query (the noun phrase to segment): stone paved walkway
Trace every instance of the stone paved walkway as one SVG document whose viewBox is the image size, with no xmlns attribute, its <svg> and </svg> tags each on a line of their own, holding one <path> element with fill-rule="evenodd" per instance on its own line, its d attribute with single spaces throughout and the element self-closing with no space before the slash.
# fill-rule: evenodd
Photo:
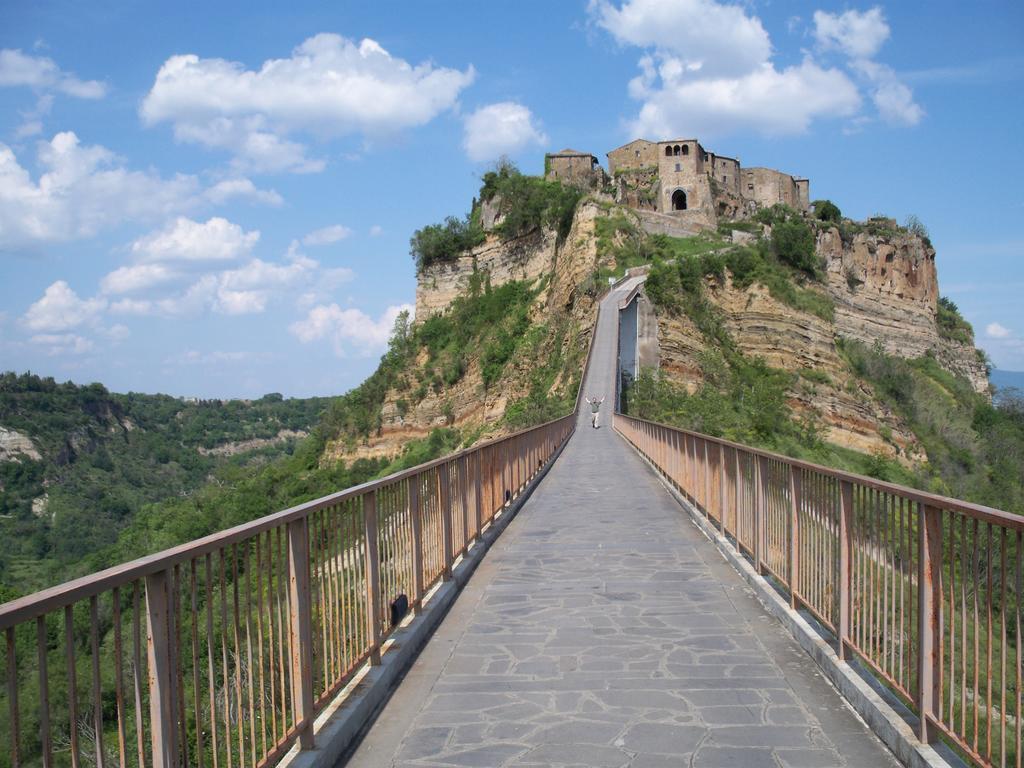
<svg viewBox="0 0 1024 768">
<path fill-rule="evenodd" d="M 490 552 L 349 761 L 349 766 L 565 766 L 655 768 L 674 766 L 794 766 L 896 766 L 894 758 L 846 706 L 788 634 L 768 616 L 739 577 L 695 527 L 633 451 L 611 429 L 607 413 L 601 414 L 601 429 L 591 429 L 587 412 L 566 451 Z M 587 393 L 608 395 L 604 410 L 610 412 L 615 328 L 614 295 L 604 301 Z"/>
</svg>

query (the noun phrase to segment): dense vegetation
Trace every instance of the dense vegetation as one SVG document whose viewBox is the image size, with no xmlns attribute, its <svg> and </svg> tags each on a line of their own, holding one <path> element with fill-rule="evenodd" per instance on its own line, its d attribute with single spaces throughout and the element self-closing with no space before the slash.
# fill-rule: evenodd
<svg viewBox="0 0 1024 768">
<path fill-rule="evenodd" d="M 967 381 L 948 373 L 930 356 L 907 360 L 886 355 L 881 350 L 847 341 L 840 346 L 854 373 L 872 384 L 878 396 L 904 418 L 923 445 L 929 457 L 929 463 L 914 474 L 913 484 L 935 492 L 1024 514 L 1024 398 L 1010 392 L 993 404 L 973 390 Z"/>
<path fill-rule="evenodd" d="M 281 430 L 305 431 L 315 424 L 328 399 L 287 400 L 275 393 L 254 401 L 211 401 L 189 402 L 163 395 L 113 394 L 97 383 L 82 387 L 28 374 L 0 374 L 0 425 L 29 437 L 40 453 L 38 461 L 25 455 L 0 463 L 0 583 L 28 590 L 65 577 L 85 556 L 108 544 L 144 505 L 166 498 L 189 494 L 204 483 L 216 468 L 231 466 L 238 470 L 245 465 L 269 460 L 294 450 L 296 439 L 275 440 Z M 204 450 L 258 438 L 268 442 L 235 455 L 221 455 Z"/>
<path fill-rule="evenodd" d="M 410 242 L 410 251 L 419 272 L 434 264 L 452 261 L 461 254 L 484 241 L 485 234 L 481 224 L 481 203 L 486 202 L 496 205 L 501 222 L 494 227 L 494 233 L 506 240 L 530 234 L 545 228 L 555 229 L 560 243 L 568 234 L 577 204 L 583 194 L 577 188 L 539 177 L 524 175 L 510 162 L 501 162 L 492 170 L 484 174 L 479 200 L 475 202 L 470 213 L 463 218 L 447 217 L 443 223 L 426 226 L 414 232 Z"/>
<path fill-rule="evenodd" d="M 962 317 L 956 304 L 946 297 L 940 297 L 938 302 L 937 323 L 940 336 L 965 344 L 974 345 L 974 334 L 972 325 Z"/>
</svg>

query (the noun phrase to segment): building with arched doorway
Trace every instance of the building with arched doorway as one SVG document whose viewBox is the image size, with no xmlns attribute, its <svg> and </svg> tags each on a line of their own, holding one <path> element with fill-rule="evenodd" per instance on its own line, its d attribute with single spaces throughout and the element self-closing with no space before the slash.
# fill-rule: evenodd
<svg viewBox="0 0 1024 768">
<path fill-rule="evenodd" d="M 694 138 L 681 138 L 654 142 L 639 138 L 607 153 L 609 172 L 618 189 L 629 193 L 618 195 L 623 199 L 643 200 L 645 208 L 682 218 L 697 225 L 716 226 L 719 215 L 736 215 L 739 211 L 781 203 L 801 211 L 809 208 L 809 181 L 782 172 L 764 168 L 743 169 L 738 159 L 709 152 Z"/>
</svg>

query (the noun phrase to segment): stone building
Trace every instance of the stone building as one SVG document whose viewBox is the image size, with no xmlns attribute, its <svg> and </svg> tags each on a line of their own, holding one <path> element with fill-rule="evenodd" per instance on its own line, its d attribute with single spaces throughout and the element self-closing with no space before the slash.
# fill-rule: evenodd
<svg viewBox="0 0 1024 768">
<path fill-rule="evenodd" d="M 807 210 L 809 206 L 809 181 L 767 168 L 743 168 L 739 160 L 707 151 L 696 138 L 679 139 L 654 142 L 637 139 L 607 153 L 609 172 L 615 182 L 620 201 L 638 208 L 672 214 L 698 225 L 715 226 L 718 215 L 743 208 L 747 203 L 767 206 L 782 203 L 798 210 Z"/>
<path fill-rule="evenodd" d="M 556 153 L 549 153 L 545 155 L 545 178 L 587 188 L 602 185 L 606 175 L 594 155 L 566 148 Z"/>
</svg>

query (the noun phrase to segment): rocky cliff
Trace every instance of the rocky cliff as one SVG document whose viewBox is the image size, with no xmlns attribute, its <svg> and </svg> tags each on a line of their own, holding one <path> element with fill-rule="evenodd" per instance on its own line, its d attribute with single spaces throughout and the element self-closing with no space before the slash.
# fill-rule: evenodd
<svg viewBox="0 0 1024 768">
<path fill-rule="evenodd" d="M 950 372 L 968 379 L 978 393 L 988 393 L 988 379 L 985 365 L 972 345 L 941 337 L 937 320 L 939 289 L 934 249 L 921 236 L 897 231 L 885 234 L 857 233 L 845 244 L 837 227 L 820 232 L 817 239 L 817 251 L 824 261 L 829 293 L 835 303 L 835 332 L 838 336 L 859 341 L 869 345 L 879 344 L 889 354 L 909 358 L 932 354 Z"/>
<path fill-rule="evenodd" d="M 560 369 L 547 387 L 548 394 L 573 397 L 595 317 L 597 289 L 592 276 L 599 265 L 594 222 L 603 210 L 594 200 L 579 203 L 567 236 L 561 241 L 554 229 L 540 229 L 525 236 L 506 240 L 491 231 L 485 242 L 448 262 L 427 267 L 419 273 L 416 294 L 416 322 L 422 323 L 437 314 L 445 314 L 457 297 L 468 295 L 473 282 L 494 288 L 519 280 L 537 289 L 529 310 L 530 329 L 497 382 L 485 387 L 481 348 L 466 349 L 466 369 L 455 383 L 430 386 L 419 392 L 393 387 L 385 394 L 379 426 L 374 434 L 353 444 L 351 440 L 335 439 L 327 445 L 324 456 L 327 462 L 398 456 L 410 440 L 424 439 L 436 428 L 453 427 L 477 439 L 496 436 L 512 431 L 517 426 L 504 419 L 509 408 L 529 395 L 537 373 L 551 360 L 558 360 Z M 431 368 L 428 352 L 421 348 L 408 374 L 414 379 L 428 380 Z"/>
<path fill-rule="evenodd" d="M 851 369 L 840 348 L 844 339 L 879 348 L 892 355 L 913 358 L 930 355 L 951 372 L 968 380 L 977 392 L 988 392 L 986 369 L 973 345 L 944 336 L 937 321 L 939 293 L 934 250 L 926 239 L 882 220 L 864 225 L 816 226 L 815 253 L 822 266 L 820 280 L 807 280 L 799 290 L 819 296 L 830 312 L 797 309 L 777 298 L 760 282 L 737 288 L 727 269 L 720 277 L 706 279 L 706 296 L 720 313 L 738 351 L 796 375 L 786 396 L 793 416 L 815 422 L 825 441 L 864 453 L 881 454 L 911 465 L 927 458 L 915 435 Z M 609 198 L 594 194 L 578 204 L 568 236 L 560 239 L 554 229 L 541 229 L 507 240 L 495 232 L 496 206 L 484 207 L 488 233 L 483 243 L 450 260 L 422 269 L 416 291 L 416 322 L 447 312 L 455 300 L 483 281 L 492 288 L 517 280 L 541 287 L 529 308 L 532 327 L 544 327 L 557 317 L 572 330 L 555 338 L 553 334 L 519 350 L 496 386 L 484 387 L 479 350 L 469 350 L 465 373 L 453 384 L 421 390 L 421 398 L 395 387 L 386 394 L 378 430 L 357 445 L 339 440 L 328 446 L 327 460 L 396 456 L 409 440 L 426 437 L 436 427 L 453 426 L 475 436 L 499 434 L 511 429 L 505 417 L 510 407 L 527 395 L 536 371 L 550 355 L 581 364 L 602 276 L 628 265 L 615 263 L 615 249 L 599 236 L 597 222 L 623 216 L 633 222 L 642 237 L 683 237 L 694 234 L 687 228 L 672 229 L 657 214 L 611 203 Z M 701 384 L 710 351 L 706 337 L 686 315 L 661 313 L 647 327 L 661 370 L 692 391 Z M 761 231 L 748 220 L 739 230 L 717 235 L 721 250 L 756 239 Z M 573 374 L 566 367 L 549 386 L 563 394 Z M 413 368 L 429 369 L 428 354 L 422 350 Z"/>
</svg>

